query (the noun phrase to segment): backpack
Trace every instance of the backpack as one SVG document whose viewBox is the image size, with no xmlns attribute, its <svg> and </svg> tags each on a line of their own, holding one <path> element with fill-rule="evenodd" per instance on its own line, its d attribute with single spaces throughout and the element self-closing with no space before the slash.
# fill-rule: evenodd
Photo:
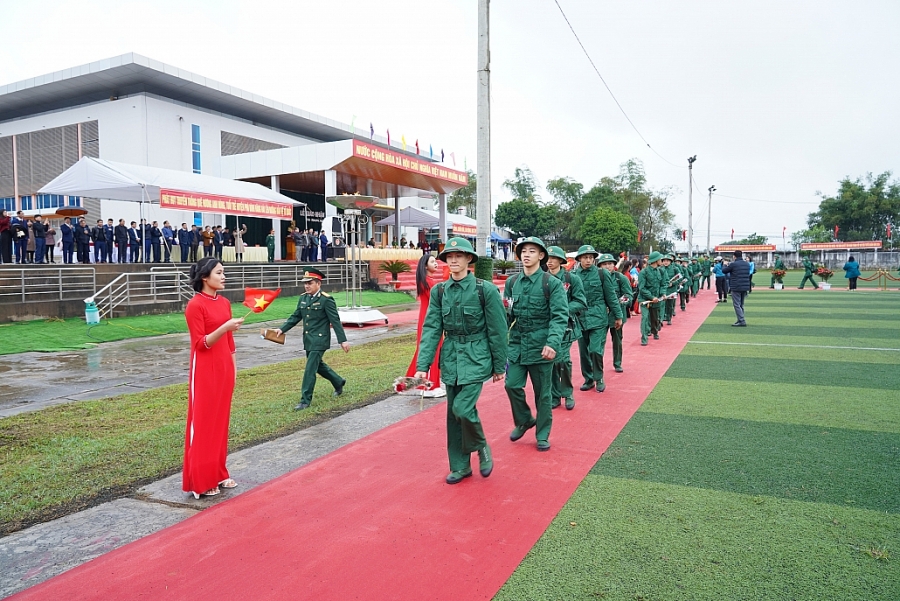
<svg viewBox="0 0 900 601">
<path fill-rule="evenodd" d="M 476 288 L 482 310 L 483 313 L 485 309 L 485 303 L 483 286 L 484 282 L 482 279 L 476 278 Z M 444 287 L 448 279 L 443 282 L 437 284 L 438 288 L 437 290 L 439 306 L 442 306 Z"/>
<path fill-rule="evenodd" d="M 545 271 L 542 277 L 542 284 L 545 300 L 549 300 L 550 296 L 549 287 L 549 279 L 552 275 L 550 273 Z M 511 290 L 521 273 L 520 271 L 519 273 L 513 274 L 507 281 L 506 287 L 507 285 Z M 567 270 L 565 273 L 565 283 L 570 284 L 570 275 Z"/>
</svg>

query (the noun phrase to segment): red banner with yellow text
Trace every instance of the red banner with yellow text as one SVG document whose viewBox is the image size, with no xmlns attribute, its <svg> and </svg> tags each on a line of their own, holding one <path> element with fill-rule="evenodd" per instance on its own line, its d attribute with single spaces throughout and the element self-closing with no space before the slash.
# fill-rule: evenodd
<svg viewBox="0 0 900 601">
<path fill-rule="evenodd" d="M 292 219 L 293 213 L 293 206 L 289 204 L 270 201 L 249 199 L 165 189 L 160 189 L 160 207 L 165 208 L 212 213 L 217 213 L 278 219 Z"/>
<path fill-rule="evenodd" d="M 776 250 L 776 246 L 767 244 L 753 245 L 726 244 L 715 246 L 715 252 L 731 252 L 735 251 L 750 252 L 768 252 Z"/>
<path fill-rule="evenodd" d="M 882 241 L 878 240 L 870 241 L 854 241 L 840 242 L 818 243 L 801 243 L 800 250 L 837 250 L 860 249 L 878 249 L 882 248 Z"/>
<path fill-rule="evenodd" d="M 353 157 L 362 158 L 373 162 L 398 168 L 403 170 L 446 181 L 464 185 L 468 185 L 468 177 L 467 173 L 447 168 L 442 165 L 422 160 L 357 140 L 354 140 L 353 149 Z"/>
<path fill-rule="evenodd" d="M 472 237 L 477 235 L 477 226 L 465 224 L 453 224 L 452 229 L 452 234 L 456 236 Z"/>
</svg>

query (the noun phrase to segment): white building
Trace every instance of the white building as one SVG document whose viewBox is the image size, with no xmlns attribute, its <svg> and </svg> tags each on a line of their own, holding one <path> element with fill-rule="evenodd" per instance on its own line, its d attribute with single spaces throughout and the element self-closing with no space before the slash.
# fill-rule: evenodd
<svg viewBox="0 0 900 601">
<path fill-rule="evenodd" d="M 435 158 L 387 144 L 387 140 L 334 121 L 132 53 L 22 81 L 0 87 L 0 207 L 13 211 L 19 209 L 49 209 L 68 204 L 84 206 L 90 218 L 138 220 L 140 208 L 132 202 L 37 195 L 38 190 L 85 155 L 121 163 L 151 166 L 259 182 L 308 205 L 293 212 L 296 225 L 325 231 L 331 238 L 331 219 L 338 211 L 325 202 L 325 196 L 346 193 L 370 193 L 382 199 L 379 218 L 394 210 L 399 198 L 445 200 L 446 194 L 466 184 L 466 174 L 445 167 Z M 234 227 L 234 217 L 162 209 L 157 206 L 150 208 L 150 219 Z M 271 227 L 279 234 L 291 223 L 258 218 L 240 218 L 249 225 L 249 243 L 261 243 Z M 368 233 L 387 237 L 395 234 L 391 231 Z"/>
</svg>

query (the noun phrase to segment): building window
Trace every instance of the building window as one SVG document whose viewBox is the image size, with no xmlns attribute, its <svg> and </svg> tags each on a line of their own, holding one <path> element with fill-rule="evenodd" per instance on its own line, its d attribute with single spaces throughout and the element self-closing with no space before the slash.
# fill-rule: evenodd
<svg viewBox="0 0 900 601">
<path fill-rule="evenodd" d="M 68 196 L 68 201 L 67 206 L 72 207 L 81 207 L 81 198 L 78 196 Z"/>
<path fill-rule="evenodd" d="M 65 196 L 63 195 L 47 194 L 38 194 L 36 197 L 36 209 L 46 209 L 66 207 Z"/>
<path fill-rule="evenodd" d="M 0 210 L 15 211 L 15 197 L 4 197 L 0 199 Z"/>
<path fill-rule="evenodd" d="M 200 141 L 200 129 L 199 125 L 193 124 L 192 127 L 192 164 L 193 172 L 198 174 L 201 173 Z"/>
<path fill-rule="evenodd" d="M 20 197 L 21 202 L 20 203 L 20 210 L 33 210 L 33 197 L 29 195 Z"/>
</svg>

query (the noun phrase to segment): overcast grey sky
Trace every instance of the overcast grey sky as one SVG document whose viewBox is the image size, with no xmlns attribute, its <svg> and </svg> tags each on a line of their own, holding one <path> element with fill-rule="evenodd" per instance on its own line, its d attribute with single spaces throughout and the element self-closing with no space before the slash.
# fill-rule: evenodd
<svg viewBox="0 0 900 601">
<path fill-rule="evenodd" d="M 897 97 L 900 68 L 900 3 L 896 0 L 756 0 L 752 2 L 644 0 L 559 0 L 598 68 L 643 136 L 672 166 L 649 150 L 624 118 L 588 64 L 553 0 L 492 0 L 492 186 L 495 205 L 510 197 L 499 185 L 517 166 L 528 165 L 542 184 L 552 177 L 571 176 L 589 187 L 632 156 L 643 160 L 652 187 L 678 187 L 670 202 L 680 225 L 687 227 L 687 156 L 695 155 L 694 242 L 706 243 L 706 188 L 715 183 L 711 230 L 714 243 L 756 232 L 777 238 L 805 226 L 806 214 L 817 207 L 816 192 L 834 193 L 841 177 L 896 169 L 900 158 Z M 456 155 L 458 167 L 476 165 L 476 0 L 177 0 L 0 1 L 0 84 L 11 82 L 132 51 L 343 122 L 375 129 Z M 772 201 L 737 200 L 723 195 Z"/>
</svg>

